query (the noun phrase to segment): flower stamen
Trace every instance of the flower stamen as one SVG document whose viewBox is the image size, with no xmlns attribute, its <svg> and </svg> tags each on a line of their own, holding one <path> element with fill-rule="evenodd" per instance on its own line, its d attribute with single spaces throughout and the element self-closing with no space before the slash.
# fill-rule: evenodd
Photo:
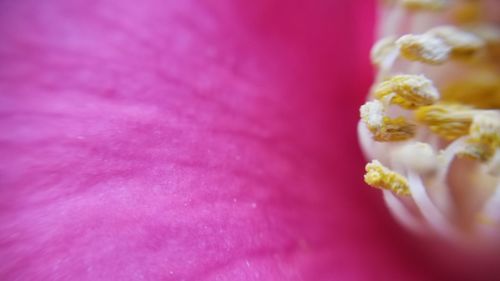
<svg viewBox="0 0 500 281">
<path fill-rule="evenodd" d="M 489 113 L 479 114 L 474 117 L 472 124 L 470 128 L 470 137 L 473 139 L 486 144 L 494 146 L 500 146 L 500 114 L 491 112 Z"/>
<path fill-rule="evenodd" d="M 428 126 L 430 130 L 447 140 L 453 140 L 459 137 L 467 135 L 469 133 L 469 129 L 472 123 L 474 112 L 470 107 L 454 104 L 437 104 L 429 106 L 421 107 L 415 111 L 416 120 Z"/>
<path fill-rule="evenodd" d="M 451 47 L 446 44 L 443 40 L 427 34 L 417 35 L 408 34 L 403 36 L 396 41 L 396 43 L 399 47 L 401 56 L 411 61 L 417 61 L 429 64 L 436 65 L 442 64 L 448 60 L 451 52 Z"/>
<path fill-rule="evenodd" d="M 481 38 L 477 36 L 472 33 L 461 30 L 458 28 L 450 26 L 441 26 L 429 30 L 426 34 L 433 36 L 442 40 L 451 48 L 451 55 L 453 58 L 464 59 L 472 57 L 485 47 L 485 42 Z"/>
<path fill-rule="evenodd" d="M 414 109 L 419 107 L 434 104 L 439 98 L 439 92 L 434 86 L 431 80 L 422 75 L 396 75 L 378 85 L 377 86 L 374 91 L 374 96 L 376 99 L 383 100 L 389 98 L 390 103 L 398 105 L 406 109 Z"/>
<path fill-rule="evenodd" d="M 413 137 L 415 133 L 415 125 L 408 123 L 405 118 L 401 117 L 393 118 L 386 116 L 386 112 L 383 103 L 377 100 L 366 102 L 360 109 L 361 119 L 373 135 L 374 140 L 383 142 L 394 141 L 402 141 Z"/>
<path fill-rule="evenodd" d="M 367 184 L 384 190 L 384 195 L 390 209 L 408 227 L 415 231 L 429 230 L 454 242 L 499 242 L 500 218 L 500 40 L 499 16 L 494 11 L 500 7 L 500 0 L 391 0 L 385 0 L 384 17 L 380 32 L 383 37 L 372 49 L 371 56 L 378 72 L 367 103 L 360 107 L 361 119 L 358 131 L 363 151 L 372 161 L 366 165 L 364 179 Z M 404 199 L 393 195 L 409 195 Z M 479 218 L 488 218 L 487 224 Z"/>
<path fill-rule="evenodd" d="M 479 114 L 475 116 L 470 127 L 470 136 L 464 149 L 460 153 L 461 156 L 465 156 L 485 162 L 492 159 L 500 145 L 500 118 L 499 114 L 491 113 L 487 113 L 485 114 Z"/>
<path fill-rule="evenodd" d="M 409 185 L 407 179 L 403 176 L 397 173 L 392 171 L 386 167 L 382 165 L 379 161 L 375 160 L 367 164 L 365 168 L 366 172 L 364 179 L 367 184 L 373 187 L 381 189 L 389 190 L 399 195 L 410 195 Z"/>
<path fill-rule="evenodd" d="M 447 102 L 452 102 L 470 105 L 482 109 L 491 109 L 500 108 L 500 80 L 494 70 L 490 69 L 480 69 L 456 81 L 449 82 L 446 86 L 441 89 L 442 101 Z"/>
<path fill-rule="evenodd" d="M 436 11 L 440 11 L 444 9 L 448 5 L 448 1 L 446 0 L 402 0 L 402 3 L 404 7 L 410 10 L 417 11 L 421 10 Z"/>
</svg>

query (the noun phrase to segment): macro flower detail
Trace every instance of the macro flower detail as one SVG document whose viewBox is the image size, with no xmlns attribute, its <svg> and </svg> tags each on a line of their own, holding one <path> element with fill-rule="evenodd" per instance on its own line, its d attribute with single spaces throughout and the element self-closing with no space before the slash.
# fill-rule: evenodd
<svg viewBox="0 0 500 281">
<path fill-rule="evenodd" d="M 498 2 L 486 0 L 480 1 L 401 1 L 386 1 L 381 11 L 384 15 L 379 34 L 380 40 L 373 46 L 371 56 L 373 64 L 377 66 L 378 73 L 367 102 L 361 106 L 358 133 L 363 150 L 367 158 L 371 160 L 366 166 L 365 182 L 372 187 L 383 189 L 384 198 L 392 214 L 403 224 L 413 230 L 439 236 L 462 245 L 499 245 L 498 236 L 500 229 L 500 103 L 500 75 L 498 14 L 490 11 L 498 6 Z"/>
<path fill-rule="evenodd" d="M 471 58 L 478 54 L 481 50 L 485 48 L 485 41 L 478 36 L 470 32 L 467 32 L 451 26 L 440 26 L 420 35 L 415 35 L 409 34 L 403 36 L 395 42 L 399 46 L 401 55 L 405 58 L 412 61 L 418 61 L 430 64 L 441 64 L 445 62 L 450 58 L 459 59 L 466 59 Z"/>
<path fill-rule="evenodd" d="M 392 191 L 399 195 L 409 195 L 408 181 L 401 175 L 390 170 L 386 167 L 376 160 L 366 165 L 366 170 L 365 181 L 369 184 L 375 187 Z"/>
<path fill-rule="evenodd" d="M 447 6 L 448 2 L 447 0 L 403 0 L 402 3 L 405 7 L 406 8 L 414 10 L 441 10 Z"/>
<path fill-rule="evenodd" d="M 489 114 L 479 114 L 475 116 L 470 128 L 470 136 L 464 149 L 461 153 L 464 155 L 483 161 L 487 161 L 494 157 L 496 151 L 500 146 L 500 115 L 493 113 Z"/>
<path fill-rule="evenodd" d="M 426 105 L 431 105 L 439 99 L 439 94 L 433 85 L 431 81 L 422 75 L 397 75 L 390 78 L 390 79 L 379 84 L 374 91 L 375 98 L 382 100 L 388 98 L 390 103 L 395 104 L 407 109 L 412 109 Z"/>
<path fill-rule="evenodd" d="M 403 140 L 413 137 L 415 130 L 415 126 L 407 122 L 404 117 L 391 118 L 386 115 L 386 111 L 382 102 L 378 101 L 370 101 L 361 107 L 360 111 L 362 120 L 370 131 L 373 133 L 373 138 L 378 141 L 394 141 Z"/>
<path fill-rule="evenodd" d="M 451 55 L 456 58 L 467 58 L 473 56 L 482 50 L 485 46 L 485 42 L 477 35 L 471 32 L 464 31 L 452 26 L 442 26 L 429 30 L 428 32 L 430 35 L 440 39 L 447 45 L 451 48 Z"/>
<path fill-rule="evenodd" d="M 456 216 L 441 180 L 457 174 L 457 163 L 479 163 L 469 175 L 492 174 L 498 169 L 500 154 L 483 161 L 464 154 L 463 147 L 484 149 L 491 139 L 492 119 L 476 118 L 475 110 L 490 117 L 497 83 L 495 68 L 483 68 L 483 64 L 498 56 L 494 29 L 481 26 L 459 27 L 480 36 L 487 46 L 469 59 L 450 59 L 436 68 L 402 59 L 396 40 L 407 34 L 424 34 L 433 22 L 426 19 L 440 11 L 456 15 L 451 1 L 426 1 L 445 5 L 414 8 L 398 4 L 393 23 L 410 14 L 418 15 L 421 28 L 402 32 L 408 25 L 391 24 L 391 30 L 380 35 L 388 40 L 373 52 L 380 69 L 375 87 L 384 83 L 389 92 L 370 99 L 362 110 L 361 138 L 369 163 L 366 180 L 378 189 L 365 187 L 361 170 L 365 161 L 352 132 L 359 120 L 358 110 L 373 80 L 368 55 L 373 40 L 376 0 L 328 1 L 286 1 L 122 0 L 20 0 L 0 2 L 0 144 L 0 281 L 149 281 L 246 280 L 325 281 L 338 280 L 403 281 L 495 280 L 500 271 L 497 264 L 457 263 L 455 255 L 438 247 L 444 258 L 426 251 L 434 246 L 410 236 L 391 218 L 389 210 L 400 218 L 398 222 L 423 233 L 427 224 L 446 236 L 455 218 L 467 222 L 471 213 L 484 225 L 494 226 L 500 212 L 500 196 L 493 196 L 480 213 L 468 212 L 476 206 L 463 188 Z M 443 154 L 438 144 L 444 141 L 414 115 L 424 108 L 458 103 L 474 112 L 465 134 L 448 141 L 456 143 Z M 475 13 L 462 13 L 461 22 L 477 17 Z M 464 74 L 459 66 L 466 62 L 471 66 Z M 437 173 L 443 170 L 449 162 L 451 173 Z M 382 193 L 389 208 L 379 201 Z M 454 71 L 442 73 L 442 66 Z M 482 189 L 487 197 L 492 190 Z"/>
<path fill-rule="evenodd" d="M 444 41 L 440 39 L 426 34 L 422 35 L 405 35 L 396 41 L 400 49 L 401 55 L 405 58 L 409 60 L 415 61 L 419 61 L 431 64 L 441 64 L 448 60 L 451 49 Z"/>
<path fill-rule="evenodd" d="M 429 129 L 441 137 L 448 140 L 453 140 L 457 138 L 468 134 L 470 126 L 472 122 L 474 112 L 470 107 L 454 104 L 450 105 L 446 104 L 437 104 L 434 105 L 422 107 L 415 111 L 415 117 L 417 121 L 428 126 Z"/>
</svg>

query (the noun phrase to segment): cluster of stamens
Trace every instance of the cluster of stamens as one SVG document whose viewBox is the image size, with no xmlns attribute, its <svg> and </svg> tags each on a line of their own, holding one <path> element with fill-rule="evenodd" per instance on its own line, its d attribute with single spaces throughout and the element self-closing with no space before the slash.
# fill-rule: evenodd
<svg viewBox="0 0 500 281">
<path fill-rule="evenodd" d="M 475 217 L 494 216 L 494 214 L 485 214 L 489 199 L 500 193 L 500 55 L 500 29 L 481 17 L 479 11 L 486 0 L 394 0 L 386 2 L 389 21 L 397 16 L 413 17 L 414 25 L 432 22 L 443 12 L 447 20 L 446 25 L 428 26 L 427 31 L 413 33 L 393 32 L 394 26 L 386 26 L 385 33 L 372 49 L 371 57 L 379 72 L 368 101 L 360 109 L 360 136 L 363 147 L 368 157 L 373 159 L 366 167 L 365 182 L 390 194 L 407 197 L 406 204 L 413 204 L 422 212 L 424 219 L 429 212 L 423 208 L 439 210 L 437 216 L 446 218 L 453 229 L 466 228 L 471 232 L 476 232 Z M 488 186 L 488 195 L 475 210 L 475 215 L 467 223 L 463 223 L 459 203 L 453 202 L 456 195 L 449 195 L 458 189 L 453 185 L 461 185 L 460 177 L 466 179 L 463 184 L 475 184 L 469 189 L 484 189 L 481 185 Z M 500 210 L 496 226 L 500 231 Z"/>
</svg>

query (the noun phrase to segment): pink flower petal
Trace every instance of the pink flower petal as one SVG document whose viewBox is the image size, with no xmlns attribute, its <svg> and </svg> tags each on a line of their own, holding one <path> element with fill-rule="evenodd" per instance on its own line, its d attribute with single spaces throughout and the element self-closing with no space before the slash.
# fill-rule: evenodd
<svg viewBox="0 0 500 281">
<path fill-rule="evenodd" d="M 0 280 L 432 280 L 435 273 L 414 244 L 388 215 L 378 192 L 369 192 L 362 182 L 363 161 L 356 140 L 357 109 L 372 78 L 367 59 L 373 21 L 373 3 L 365 1 L 178 1 L 22 0 L 0 2 L 0 211 Z"/>
</svg>

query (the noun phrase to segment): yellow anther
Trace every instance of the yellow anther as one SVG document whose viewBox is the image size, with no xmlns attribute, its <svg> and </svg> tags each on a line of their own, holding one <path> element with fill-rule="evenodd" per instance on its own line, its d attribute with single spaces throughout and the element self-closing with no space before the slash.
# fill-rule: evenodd
<svg viewBox="0 0 500 281">
<path fill-rule="evenodd" d="M 440 11 L 444 9 L 447 6 L 448 2 L 447 0 L 402 0 L 402 3 L 405 8 L 412 10 L 421 10 Z"/>
<path fill-rule="evenodd" d="M 395 118 L 383 117 L 383 126 L 378 131 L 373 132 L 375 141 L 401 141 L 406 140 L 412 138 L 415 134 L 415 125 L 407 122 L 403 117 L 399 117 Z"/>
<path fill-rule="evenodd" d="M 374 93 L 374 98 L 381 100 L 389 99 L 390 104 L 395 104 L 407 109 L 414 109 L 419 107 L 434 104 L 439 98 L 439 92 L 434 86 L 431 80 L 422 75 L 396 75 L 376 86 Z"/>
<path fill-rule="evenodd" d="M 386 114 L 383 103 L 376 100 L 374 101 L 369 101 L 362 105 L 360 109 L 360 114 L 361 118 L 365 124 L 369 129 L 380 129 L 383 125 L 383 118 Z"/>
<path fill-rule="evenodd" d="M 365 166 L 366 173 L 364 177 L 364 181 L 369 185 L 373 187 L 382 189 L 389 190 L 399 195 L 410 195 L 409 184 L 405 177 L 397 173 L 390 170 L 384 166 L 377 160 L 374 160 Z"/>
<path fill-rule="evenodd" d="M 483 15 L 482 10 L 482 6 L 480 1 L 461 1 L 461 3 L 457 3 L 457 6 L 452 11 L 453 17 L 457 23 L 464 24 L 479 21 Z"/>
<path fill-rule="evenodd" d="M 374 101 L 370 101 L 361 106 L 360 111 L 361 119 L 373 135 L 373 139 L 380 142 L 395 141 L 400 141 L 409 139 L 413 137 L 415 133 L 415 125 L 408 123 L 403 117 L 393 118 L 386 116 L 384 106 L 381 101 L 376 100 Z"/>
<path fill-rule="evenodd" d="M 481 162 L 485 162 L 492 158 L 495 152 L 495 151 L 492 147 L 492 146 L 479 142 L 475 141 L 469 139 L 465 145 L 462 149 L 458 151 L 457 155 L 463 157 L 469 158 L 481 161 Z"/>
<path fill-rule="evenodd" d="M 415 111 L 416 116 L 416 120 L 427 125 L 431 130 L 440 136 L 448 140 L 452 140 L 465 135 L 469 134 L 469 129 L 472 123 L 474 112 L 470 107 L 459 105 L 436 104 L 429 106 L 421 107 Z"/>
<path fill-rule="evenodd" d="M 453 102 L 470 105 L 478 108 L 487 109 L 491 109 L 500 108 L 500 80 L 497 72 L 486 69 L 478 69 L 453 81 L 441 89 L 442 100 L 446 102 Z"/>
<path fill-rule="evenodd" d="M 393 52 L 396 48 L 395 42 L 395 38 L 391 36 L 390 37 L 386 37 L 381 39 L 375 43 L 376 44 L 372 47 L 370 55 L 372 62 L 376 65 L 381 65 L 391 52 Z"/>
<path fill-rule="evenodd" d="M 471 139 L 496 148 L 500 146 L 500 114 L 491 112 L 489 113 L 477 114 L 473 119 L 470 129 L 470 135 Z"/>
<path fill-rule="evenodd" d="M 431 232 L 454 241 L 467 237 L 472 243 L 488 245 L 492 228 L 479 225 L 484 224 L 493 227 L 491 219 L 495 219 L 500 209 L 500 197 L 498 191 L 500 176 L 500 15 L 496 12 L 500 5 L 500 0 L 379 0 L 384 4 L 381 8 L 381 26 L 377 33 L 383 37 L 371 49 L 371 59 L 378 72 L 369 93 L 370 101 L 360 107 L 361 121 L 358 125 L 359 140 L 366 156 L 373 160 L 365 166 L 364 180 L 368 185 L 383 190 L 385 200 L 391 210 L 404 225 L 418 232 Z M 456 159 L 463 156 L 470 159 Z"/>
<path fill-rule="evenodd" d="M 472 33 L 461 30 L 455 27 L 449 26 L 442 26 L 429 30 L 426 34 L 433 36 L 442 40 L 451 48 L 451 56 L 454 58 L 470 58 L 476 54 L 485 47 L 485 42 L 481 38 L 477 36 Z"/>
<path fill-rule="evenodd" d="M 486 47 L 488 56 L 492 58 L 498 62 L 500 59 L 500 29 L 498 25 L 494 25 L 480 24 L 482 25 L 477 25 L 471 28 L 471 32 L 472 32 L 479 37 L 486 43 Z"/>
<path fill-rule="evenodd" d="M 396 41 L 396 43 L 399 47 L 401 56 L 411 61 L 416 61 L 436 65 L 441 64 L 448 60 L 451 52 L 451 47 L 445 43 L 442 39 L 427 34 L 417 35 L 408 34 L 403 36 Z"/>
<path fill-rule="evenodd" d="M 466 145 L 459 154 L 460 155 L 476 159 L 485 162 L 493 158 L 498 148 L 500 148 L 500 114 L 493 112 L 488 112 L 486 113 L 480 113 L 474 116 L 470 129 L 469 137 Z"/>
</svg>

